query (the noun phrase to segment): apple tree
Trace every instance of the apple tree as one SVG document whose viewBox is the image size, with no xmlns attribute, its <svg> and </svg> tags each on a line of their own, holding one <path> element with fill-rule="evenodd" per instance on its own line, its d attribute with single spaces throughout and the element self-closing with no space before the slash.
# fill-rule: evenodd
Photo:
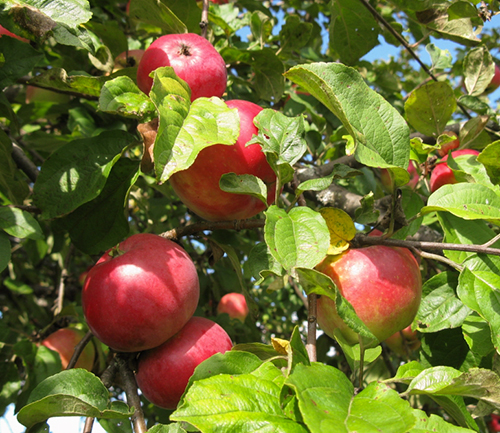
<svg viewBox="0 0 500 433">
<path fill-rule="evenodd" d="M 265 0 L 130 0 L 7 0 L 0 3 L 0 384 L 0 413 L 13 404 L 19 421 L 31 432 L 48 431 L 48 419 L 63 416 L 86 416 L 86 433 L 98 422 L 107 432 L 420 432 L 435 431 L 446 433 L 497 431 L 500 402 L 500 128 L 492 92 L 499 86 L 498 29 L 482 27 L 500 12 L 499 1 L 459 0 Z M 93 282 L 100 256 L 125 257 L 120 243 L 139 233 L 169 239 L 193 261 L 197 276 L 190 313 L 216 323 L 220 329 L 205 347 L 229 337 L 233 345 L 197 359 L 194 373 L 185 374 L 184 352 L 169 352 L 168 373 L 155 377 L 158 366 L 137 370 L 150 353 L 116 350 L 98 339 L 86 317 L 95 306 L 88 295 L 82 308 L 82 296 Z M 134 308 L 120 309 L 131 298 L 141 309 L 146 301 L 134 295 L 134 272 L 147 269 L 138 256 L 121 276 L 133 290 L 123 299 L 102 297 L 94 319 L 136 339 L 157 332 L 149 319 L 158 315 L 159 301 L 138 322 Z M 138 71 L 144 51 L 162 35 L 188 35 L 210 47 L 209 59 L 196 61 L 197 43 L 183 43 L 179 52 L 193 61 L 183 72 L 173 63 L 153 66 L 139 80 L 153 81 L 150 90 L 138 86 Z M 77 329 L 82 340 L 69 342 L 72 357 L 64 371 L 57 347 L 41 343 L 60 329 Z M 152 404 L 137 386 L 138 381 L 165 393 L 159 401 L 174 398 L 168 382 L 186 376 L 171 409 Z M 227 293 L 243 294 L 248 310 L 238 320 L 217 306 Z M 396 53 L 387 60 L 367 61 L 365 56 L 384 42 Z M 106 294 L 121 281 L 109 270 L 97 292 Z M 94 348 L 93 367 L 73 368 L 87 347 Z M 208 80 L 208 96 L 192 97 L 198 82 Z M 134 333 L 113 322 L 118 313 L 134 324 Z M 260 158 L 251 169 L 235 159 L 239 154 Z M 176 281 L 182 281 L 184 270 L 172 264 L 167 270 Z M 400 308 L 412 274 L 410 308 Z M 372 250 L 369 261 L 350 260 L 350 269 L 340 263 Z M 198 340 L 186 325 L 175 335 Z M 407 261 L 404 266 L 386 251 L 398 251 Z M 148 262 L 166 260 L 163 253 L 152 254 Z M 209 80 L 223 77 L 223 91 Z M 318 310 L 328 302 L 328 314 Z M 458 48 L 450 53 L 449 40 Z"/>
</svg>

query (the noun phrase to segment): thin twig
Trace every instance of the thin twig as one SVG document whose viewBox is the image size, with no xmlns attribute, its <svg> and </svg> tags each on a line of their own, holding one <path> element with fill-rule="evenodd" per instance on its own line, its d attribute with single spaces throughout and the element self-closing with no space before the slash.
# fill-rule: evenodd
<svg viewBox="0 0 500 433">
<path fill-rule="evenodd" d="M 58 295 L 54 312 L 54 316 L 59 315 L 62 310 L 63 306 L 65 290 L 65 281 L 68 275 L 69 262 L 71 258 L 74 248 L 73 244 L 70 244 L 70 246 L 62 267 L 61 272 L 58 290 Z"/>
<path fill-rule="evenodd" d="M 125 354 L 119 353 L 121 354 L 116 354 L 116 358 L 119 368 L 121 378 L 123 382 L 128 405 L 134 408 L 134 412 L 132 416 L 132 421 L 135 433 L 145 433 L 147 430 L 144 414 L 141 405 L 140 398 L 138 394 L 138 389 L 134 374 L 130 366 L 131 357 L 132 355 Z"/>
<path fill-rule="evenodd" d="M 205 38 L 207 38 L 208 23 L 208 7 L 209 0 L 203 0 L 203 6 L 201 20 L 200 24 L 201 32 L 201 36 Z"/>
<path fill-rule="evenodd" d="M 307 334 L 306 349 L 308 353 L 311 362 L 317 362 L 316 334 L 317 314 L 317 295 L 312 293 L 307 296 L 308 304 L 308 329 Z"/>
<path fill-rule="evenodd" d="M 12 158 L 15 162 L 19 169 L 21 169 L 28 177 L 34 183 L 38 177 L 39 171 L 35 164 L 29 159 L 21 148 L 16 143 L 12 143 Z"/>
<path fill-rule="evenodd" d="M 68 370 L 75 367 L 76 364 L 81 354 L 86 346 L 90 341 L 92 339 L 93 335 L 91 331 L 88 331 L 86 334 L 75 347 L 73 354 L 66 368 Z"/>
<path fill-rule="evenodd" d="M 455 269 L 460 272 L 464 269 L 464 267 L 453 261 L 443 256 L 423 251 L 419 251 L 417 250 L 419 255 L 424 258 L 442 262 Z"/>
<path fill-rule="evenodd" d="M 500 240 L 500 234 L 498 234 L 490 240 L 481 245 L 486 248 L 490 247 L 499 240 Z"/>
</svg>

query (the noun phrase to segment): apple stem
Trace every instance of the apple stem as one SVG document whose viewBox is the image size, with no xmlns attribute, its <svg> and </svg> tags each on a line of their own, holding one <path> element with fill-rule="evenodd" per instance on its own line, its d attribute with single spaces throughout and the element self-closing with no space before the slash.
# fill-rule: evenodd
<svg viewBox="0 0 500 433">
<path fill-rule="evenodd" d="M 310 361 L 315 362 L 317 361 L 316 340 L 317 308 L 317 294 L 312 293 L 307 296 L 308 302 L 308 329 L 307 336 L 306 349 L 308 353 Z"/>
<path fill-rule="evenodd" d="M 88 331 L 86 334 L 75 347 L 73 354 L 66 368 L 68 370 L 74 367 L 76 364 L 81 354 L 86 346 L 90 341 L 92 339 L 93 335 L 91 331 Z"/>
<path fill-rule="evenodd" d="M 135 433 L 145 433 L 147 430 L 144 414 L 141 405 L 140 398 L 138 394 L 138 389 L 134 374 L 130 364 L 135 354 L 130 354 L 118 353 L 115 355 L 118 365 L 121 378 L 123 382 L 128 405 L 134 408 L 134 412 L 132 416 L 132 421 Z"/>
</svg>

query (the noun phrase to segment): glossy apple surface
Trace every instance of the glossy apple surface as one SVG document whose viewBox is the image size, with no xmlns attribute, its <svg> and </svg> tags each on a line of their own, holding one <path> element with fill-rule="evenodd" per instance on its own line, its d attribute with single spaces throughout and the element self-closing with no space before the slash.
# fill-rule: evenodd
<svg viewBox="0 0 500 433">
<path fill-rule="evenodd" d="M 419 175 L 414 161 L 410 160 L 407 170 L 410 175 L 410 180 L 406 185 L 413 189 L 415 188 L 417 184 L 419 179 Z M 389 192 L 393 192 L 393 184 L 390 173 L 387 169 L 381 169 L 380 172 L 382 185 L 383 184 Z"/>
<path fill-rule="evenodd" d="M 430 185 L 431 193 L 435 191 L 442 186 L 446 184 L 451 184 L 458 183 L 453 172 L 449 167 L 447 163 L 448 155 L 445 155 L 441 160 L 441 162 L 436 165 L 433 170 L 430 177 Z M 476 150 L 470 149 L 464 149 L 451 152 L 452 157 L 455 158 L 461 155 L 473 155 L 477 156 L 480 152 Z"/>
<path fill-rule="evenodd" d="M 177 75 L 188 84 L 191 90 L 191 101 L 201 97 L 210 97 L 215 96 L 220 97 L 224 94 L 227 84 L 227 73 L 224 60 L 215 48 L 205 38 L 193 33 L 171 34 L 162 36 L 153 42 L 146 50 L 138 66 L 137 75 L 137 85 L 144 93 L 149 94 L 153 81 L 149 74 L 160 66 L 171 66 Z"/>
<path fill-rule="evenodd" d="M 225 103 L 231 108 L 236 108 L 240 119 L 240 133 L 235 145 L 225 145 L 217 144 L 203 149 L 198 155 L 194 163 L 187 169 L 176 173 L 170 177 L 170 182 L 174 190 L 184 204 L 197 215 L 209 221 L 219 221 L 250 218 L 265 209 L 265 205 L 258 199 L 248 195 L 234 194 L 222 191 L 219 186 L 219 180 L 223 174 L 233 172 L 239 175 L 250 174 L 259 177 L 267 186 L 268 194 L 267 198 L 270 205 L 274 200 L 276 181 L 276 176 L 268 163 L 259 143 L 245 147 L 246 143 L 259 132 L 253 121 L 255 116 L 263 109 L 259 106 L 251 102 L 240 100 L 230 100 Z"/>
<path fill-rule="evenodd" d="M 420 347 L 421 343 L 418 338 L 417 331 L 412 331 L 410 324 L 409 326 L 400 331 L 396 332 L 385 340 L 386 345 L 394 352 L 402 356 L 407 354 L 406 347 L 410 351 L 416 350 Z"/>
<path fill-rule="evenodd" d="M 49 335 L 47 338 L 42 341 L 42 344 L 48 348 L 57 352 L 61 359 L 62 368 L 66 369 L 74 352 L 75 346 L 82 340 L 85 335 L 84 331 L 74 328 L 62 328 Z M 82 368 L 91 371 L 94 363 L 95 353 L 95 349 L 93 343 L 89 342 L 83 350 L 74 368 Z"/>
<path fill-rule="evenodd" d="M 116 351 L 133 352 L 149 349 L 160 345 L 180 330 L 192 316 L 197 306 L 199 295 L 199 281 L 195 266 L 188 254 L 178 244 L 153 234 L 136 234 L 121 242 L 118 247 L 105 253 L 88 272 L 82 292 L 82 303 L 83 311 L 89 327 L 97 338 Z"/>
<path fill-rule="evenodd" d="M 336 284 L 340 292 L 352 305 L 357 315 L 380 342 L 409 325 L 415 316 L 420 305 L 422 285 L 421 276 L 418 263 L 409 250 L 404 248 L 377 245 L 358 249 L 351 249 L 337 256 L 330 256 L 317 266 L 317 270 L 329 276 Z M 351 344 L 358 342 L 357 334 L 346 325 L 336 311 L 335 302 L 326 296 L 318 298 L 317 309 L 317 316 L 318 324 L 325 333 L 333 338 L 336 330 L 340 331 L 343 337 Z"/>
<path fill-rule="evenodd" d="M 443 157 L 448 154 L 448 152 L 453 150 L 459 147 L 460 143 L 460 141 L 455 133 L 451 131 L 444 131 L 443 134 L 445 134 L 453 138 L 455 138 L 455 140 L 446 143 L 442 145 L 440 149 L 436 150 L 439 155 L 439 156 Z"/>
<path fill-rule="evenodd" d="M 221 314 L 225 313 L 229 315 L 229 317 L 233 319 L 237 319 L 244 322 L 249 312 L 249 309 L 246 302 L 244 295 L 240 293 L 236 293 L 232 292 L 224 295 L 219 302 L 217 309 L 217 313 Z"/>
<path fill-rule="evenodd" d="M 151 403 L 163 408 L 174 409 L 177 405 L 196 367 L 202 362 L 217 353 L 223 353 L 232 349 L 232 343 L 230 338 L 223 328 L 211 320 L 200 317 L 193 317 L 176 335 L 157 348 L 141 353 L 139 359 L 136 377 L 137 383 L 143 394 Z"/>
</svg>

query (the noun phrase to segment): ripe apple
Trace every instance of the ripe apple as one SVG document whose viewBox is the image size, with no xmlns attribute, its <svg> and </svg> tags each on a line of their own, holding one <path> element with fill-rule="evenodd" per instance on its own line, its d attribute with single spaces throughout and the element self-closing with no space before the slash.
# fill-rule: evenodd
<svg viewBox="0 0 500 433">
<path fill-rule="evenodd" d="M 230 100 L 225 103 L 231 108 L 236 108 L 240 119 L 240 133 L 235 145 L 224 145 L 218 144 L 203 149 L 198 155 L 194 163 L 187 169 L 176 173 L 170 177 L 170 182 L 174 190 L 184 204 L 196 214 L 209 221 L 218 221 L 250 218 L 265 209 L 265 205 L 260 200 L 249 195 L 243 195 L 228 193 L 221 190 L 219 186 L 219 180 L 223 174 L 233 172 L 239 175 L 250 174 L 259 177 L 267 186 L 267 200 L 269 204 L 273 202 L 276 188 L 276 176 L 268 163 L 260 145 L 256 143 L 246 147 L 246 143 L 259 131 L 253 122 L 255 116 L 263 109 L 259 106 L 251 102 L 240 100 Z"/>
<path fill-rule="evenodd" d="M 12 37 L 24 42 L 28 43 L 29 41 L 28 39 L 24 38 L 13 33 L 8 30 L 2 26 L 0 24 L 0 37 L 2 37 L 4 35 Z"/>
<path fill-rule="evenodd" d="M 82 292 L 82 303 L 83 311 L 89 327 L 97 338 L 116 351 L 133 352 L 149 349 L 160 345 L 180 330 L 192 316 L 197 306 L 199 295 L 199 281 L 195 266 L 188 254 L 178 244 L 154 234 L 136 234 L 121 242 L 117 247 L 106 252 L 88 272 Z"/>
<path fill-rule="evenodd" d="M 443 134 L 445 134 L 451 137 L 455 138 L 455 140 L 446 143 L 442 145 L 440 149 L 437 150 L 437 152 L 441 158 L 448 154 L 449 151 L 458 148 L 460 144 L 460 139 L 459 141 L 457 134 L 452 131 L 443 131 Z"/>
<path fill-rule="evenodd" d="M 496 63 L 495 65 L 495 69 L 494 76 L 485 90 L 485 93 L 490 93 L 497 89 L 500 85 L 500 68 Z"/>
<path fill-rule="evenodd" d="M 175 409 L 196 367 L 202 362 L 217 353 L 224 353 L 232 348 L 231 339 L 222 327 L 208 319 L 200 317 L 193 317 L 176 335 L 158 347 L 142 353 L 139 358 L 136 376 L 137 383 L 144 396 L 152 403 L 162 408 Z"/>
<path fill-rule="evenodd" d="M 227 4 L 229 0 L 208 0 L 211 2 L 215 4 Z"/>
<path fill-rule="evenodd" d="M 138 66 L 137 75 L 137 85 L 144 93 L 149 94 L 153 81 L 149 74 L 160 66 L 171 66 L 176 74 L 189 85 L 191 92 L 191 101 L 201 97 L 222 96 L 226 89 L 227 83 L 227 73 L 224 60 L 215 48 L 204 37 L 191 33 L 171 34 L 162 36 L 153 42 L 146 50 Z"/>
<path fill-rule="evenodd" d="M 146 50 L 138 49 L 134 50 L 125 51 L 121 53 L 115 58 L 113 72 L 124 68 L 138 66 L 143 55 Z"/>
<path fill-rule="evenodd" d="M 359 318 L 375 336 L 381 341 L 411 324 L 418 310 L 421 298 L 422 284 L 418 262 L 408 249 L 404 248 L 376 245 L 358 249 L 350 249 L 339 255 L 329 256 L 317 266 L 317 270 L 329 276 L 334 281 L 342 295 L 350 302 Z M 348 343 L 354 344 L 358 341 L 358 336 L 338 315 L 334 301 L 326 296 L 318 298 L 317 307 L 317 320 L 319 325 L 326 334 L 333 338 L 337 328 Z"/>
<path fill-rule="evenodd" d="M 491 416 L 491 419 L 488 424 L 489 430 L 489 431 L 493 433 L 500 432 L 500 415 L 494 414 L 493 413 L 489 416 Z"/>
<path fill-rule="evenodd" d="M 390 349 L 394 352 L 402 356 L 406 355 L 406 350 L 405 346 L 411 351 L 417 350 L 421 344 L 416 331 L 412 331 L 410 324 L 409 326 L 387 338 L 385 342 Z"/>
<path fill-rule="evenodd" d="M 41 344 L 52 350 L 57 351 L 61 359 L 62 368 L 66 369 L 74 352 L 75 346 L 82 340 L 85 335 L 84 331 L 74 328 L 63 328 L 56 331 L 43 340 Z M 89 342 L 83 350 L 74 368 L 82 368 L 91 371 L 94 364 L 95 352 L 95 348 L 92 342 Z"/>
<path fill-rule="evenodd" d="M 451 184 L 458 183 L 452 171 L 446 162 L 448 158 L 448 155 L 445 155 L 441 160 L 434 168 L 431 174 L 430 179 L 430 185 L 431 193 L 435 191 L 442 186 L 446 184 Z M 473 155 L 477 156 L 480 152 L 476 150 L 470 149 L 460 149 L 462 150 L 453 151 L 451 154 L 453 158 L 455 158 L 461 155 Z"/>
<path fill-rule="evenodd" d="M 419 179 L 419 175 L 414 161 L 410 160 L 407 170 L 410 175 L 410 180 L 406 185 L 413 189 L 415 188 L 417 184 Z M 386 169 L 381 169 L 380 171 L 381 181 L 388 191 L 393 192 L 393 183 L 389 171 Z"/>
<path fill-rule="evenodd" d="M 224 295 L 219 302 L 217 309 L 217 313 L 220 314 L 226 313 L 233 319 L 237 319 L 244 322 L 249 312 L 249 309 L 246 302 L 245 298 L 243 294 L 239 293 L 232 292 Z"/>
</svg>

